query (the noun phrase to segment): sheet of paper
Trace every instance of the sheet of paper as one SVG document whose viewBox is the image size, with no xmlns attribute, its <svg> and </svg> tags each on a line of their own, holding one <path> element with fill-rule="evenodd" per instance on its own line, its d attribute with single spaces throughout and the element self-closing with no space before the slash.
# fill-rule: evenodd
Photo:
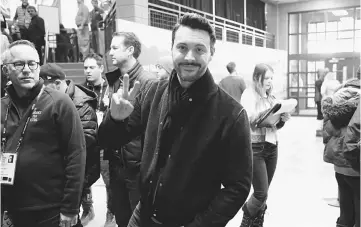
<svg viewBox="0 0 361 227">
<path fill-rule="evenodd" d="M 296 99 L 288 99 L 286 100 L 280 100 L 279 103 L 281 104 L 281 108 L 276 112 L 272 115 L 276 115 L 284 113 L 288 113 L 292 112 L 297 105 L 297 103 L 298 103 Z"/>
</svg>

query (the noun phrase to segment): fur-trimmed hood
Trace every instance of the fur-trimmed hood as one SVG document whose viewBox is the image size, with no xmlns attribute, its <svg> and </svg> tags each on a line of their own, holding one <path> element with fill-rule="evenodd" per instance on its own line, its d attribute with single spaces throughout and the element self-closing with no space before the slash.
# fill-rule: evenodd
<svg viewBox="0 0 361 227">
<path fill-rule="evenodd" d="M 333 96 L 325 98 L 322 103 L 322 111 L 326 118 L 330 119 L 331 123 L 337 128 L 346 127 L 349 122 L 355 111 L 358 105 L 358 101 L 360 98 L 361 90 L 353 86 L 344 86 L 337 91 Z"/>
</svg>

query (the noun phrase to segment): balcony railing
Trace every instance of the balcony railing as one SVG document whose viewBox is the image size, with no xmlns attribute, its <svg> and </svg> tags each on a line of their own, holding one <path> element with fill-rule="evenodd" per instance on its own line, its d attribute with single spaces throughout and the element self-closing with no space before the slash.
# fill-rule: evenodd
<svg viewBox="0 0 361 227">
<path fill-rule="evenodd" d="M 104 21 L 104 26 L 105 44 L 105 53 L 107 53 L 110 49 L 111 42 L 112 38 L 112 34 L 116 31 L 116 2 L 114 2 L 111 8 Z"/>
<path fill-rule="evenodd" d="M 161 2 L 174 6 L 171 8 L 152 3 L 148 3 L 149 19 L 149 25 L 155 27 L 171 30 L 181 16 L 188 12 L 198 13 L 208 19 L 212 24 L 214 26 L 217 40 L 239 43 L 247 45 L 257 46 L 261 47 L 274 48 L 275 39 L 274 35 L 262 30 L 237 22 L 221 17 L 186 6 L 166 0 L 160 0 Z"/>
</svg>

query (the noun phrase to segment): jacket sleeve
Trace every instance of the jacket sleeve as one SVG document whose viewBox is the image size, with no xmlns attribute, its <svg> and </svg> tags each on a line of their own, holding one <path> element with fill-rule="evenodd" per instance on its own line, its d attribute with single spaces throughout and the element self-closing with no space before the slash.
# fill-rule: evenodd
<svg viewBox="0 0 361 227">
<path fill-rule="evenodd" d="M 85 171 L 86 155 L 86 147 L 84 135 L 80 118 L 75 106 L 67 95 L 65 95 L 58 100 L 56 107 L 57 124 L 59 125 L 59 131 L 62 147 L 64 154 L 64 171 L 65 175 L 64 192 L 60 211 L 64 214 L 69 214 L 74 215 L 79 213 L 79 209 L 80 199 L 83 187 Z"/>
<path fill-rule="evenodd" d="M 97 129 L 98 131 L 97 116 L 95 110 L 88 104 L 86 103 L 80 110 L 79 112 L 83 130 L 84 132 L 86 144 L 86 149 L 91 148 L 97 145 Z"/>
<path fill-rule="evenodd" d="M 135 101 L 134 105 L 134 109 L 130 116 L 126 119 L 119 122 L 113 119 L 110 114 L 110 108 L 109 108 L 102 122 L 99 127 L 99 134 L 98 132 L 99 139 L 99 143 L 101 148 L 114 149 L 119 149 L 126 144 L 141 134 L 144 128 L 141 122 L 141 113 L 140 96 L 138 96 Z"/>
<path fill-rule="evenodd" d="M 250 130 L 248 118 L 246 112 L 243 110 L 239 113 L 238 118 L 228 134 L 228 139 L 225 140 L 225 149 L 224 151 L 228 153 L 226 160 L 222 183 L 223 187 L 219 192 L 204 212 L 197 215 L 196 216 L 192 223 L 191 223 L 185 227 L 224 227 L 237 213 L 245 202 L 250 192 L 252 177 L 252 153 L 250 135 Z"/>
<path fill-rule="evenodd" d="M 351 164 L 352 168 L 359 172 L 360 172 L 360 102 L 347 128 L 344 140 L 344 156 L 349 163 Z"/>
</svg>

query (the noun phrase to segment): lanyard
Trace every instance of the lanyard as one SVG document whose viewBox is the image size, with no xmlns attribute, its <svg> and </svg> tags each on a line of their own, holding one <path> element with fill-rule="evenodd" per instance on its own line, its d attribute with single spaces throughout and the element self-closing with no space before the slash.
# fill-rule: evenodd
<svg viewBox="0 0 361 227">
<path fill-rule="evenodd" d="M 34 103 L 32 105 L 29 113 L 24 126 L 22 130 L 20 138 L 18 141 L 18 143 L 15 152 L 16 153 L 18 152 L 22 144 L 25 134 L 27 128 L 31 118 L 35 109 L 35 107 L 44 89 L 44 87 L 43 87 L 36 98 Z M 11 102 L 8 103 L 4 122 L 4 127 L 2 132 L 1 141 L 2 152 L 4 152 L 5 146 L 7 142 L 7 134 L 6 136 L 7 128 L 7 122 L 11 106 Z"/>
<path fill-rule="evenodd" d="M 100 90 L 98 99 L 97 108 L 98 109 L 99 109 L 102 101 L 102 97 L 103 87 L 104 81 L 103 79 L 100 85 Z M 92 89 L 92 91 L 95 92 L 94 89 L 95 91 L 95 87 L 93 84 Z M 89 84 L 88 82 L 88 86 L 89 88 Z"/>
</svg>

